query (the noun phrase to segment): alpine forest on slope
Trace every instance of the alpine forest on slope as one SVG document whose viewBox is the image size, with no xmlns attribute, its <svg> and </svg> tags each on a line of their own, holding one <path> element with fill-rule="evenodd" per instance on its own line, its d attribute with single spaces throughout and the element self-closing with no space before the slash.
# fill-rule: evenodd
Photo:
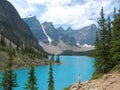
<svg viewBox="0 0 120 90">
<path fill-rule="evenodd" d="M 33 47 L 28 45 L 29 46 L 21 44 L 22 45 L 18 47 L 17 45 L 15 49 L 15 47 L 13 47 L 13 43 L 11 41 L 7 41 L 6 43 L 6 38 L 2 35 L 0 35 L 0 52 L 5 52 L 7 53 L 9 58 L 6 60 L 5 61 L 6 65 L 5 63 L 4 69 L 2 75 L 2 81 L 0 83 L 0 88 L 2 88 L 4 90 L 13 90 L 17 87 L 19 87 L 19 86 L 16 80 L 17 76 L 17 75 L 18 74 L 14 73 L 13 68 L 13 58 L 17 56 L 17 54 L 25 55 L 27 57 L 32 58 L 30 59 L 35 58 L 41 59 L 43 58 L 47 58 L 47 54 L 44 55 L 44 52 L 41 56 L 40 51 L 38 54 L 38 51 L 34 48 Z M 28 80 L 24 87 L 22 88 L 25 90 L 38 90 L 41 88 L 37 86 L 37 79 L 35 75 L 34 63 L 28 64 L 30 63 L 27 63 L 30 68 L 29 72 L 28 73 Z M 54 79 L 52 73 L 53 73 L 52 64 L 54 62 L 60 63 L 59 55 L 56 60 L 55 62 L 54 60 L 54 56 L 51 56 L 51 59 L 49 63 L 50 66 L 49 71 L 48 86 L 48 90 L 54 90 Z M 28 51 L 29 50 L 31 51 Z"/>
<path fill-rule="evenodd" d="M 105 17 L 104 11 L 103 7 L 101 8 L 100 17 L 98 21 L 99 30 L 100 31 L 96 32 L 96 36 L 95 47 L 96 48 L 94 54 L 96 61 L 95 59 L 95 64 L 94 64 L 96 68 L 96 71 L 94 73 L 92 78 L 94 79 L 99 77 L 103 75 L 104 73 L 108 73 L 112 68 L 119 64 L 120 64 L 120 9 L 117 13 L 116 8 L 114 8 L 114 13 L 113 17 L 114 19 L 115 20 L 111 21 L 109 15 L 107 19 Z"/>
</svg>

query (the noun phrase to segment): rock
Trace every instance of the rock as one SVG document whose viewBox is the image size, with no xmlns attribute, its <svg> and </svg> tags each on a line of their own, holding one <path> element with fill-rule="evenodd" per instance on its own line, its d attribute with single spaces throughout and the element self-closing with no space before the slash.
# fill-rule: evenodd
<svg viewBox="0 0 120 90">
<path fill-rule="evenodd" d="M 102 77 L 98 79 L 94 80 L 91 80 L 85 83 L 82 83 L 80 88 L 78 90 L 120 90 L 120 72 L 112 72 L 114 73 L 106 74 Z M 71 90 L 76 90 L 78 89 L 72 89 L 71 87 Z M 76 85 L 75 83 L 74 86 Z"/>
<path fill-rule="evenodd" d="M 33 35 L 30 29 L 27 25 L 21 18 L 16 10 L 12 4 L 6 0 L 0 0 L 0 34 L 1 34 L 11 41 L 12 42 L 18 45 L 20 45 L 22 41 L 23 42 L 28 43 L 34 46 L 35 47 L 40 48 L 40 47 L 37 41 Z"/>
</svg>

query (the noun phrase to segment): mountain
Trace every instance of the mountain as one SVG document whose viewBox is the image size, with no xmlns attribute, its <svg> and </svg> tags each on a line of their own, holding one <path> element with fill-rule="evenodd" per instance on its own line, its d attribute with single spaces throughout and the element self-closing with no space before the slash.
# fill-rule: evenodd
<svg viewBox="0 0 120 90">
<path fill-rule="evenodd" d="M 95 43 L 94 44 L 95 40 L 96 32 L 98 29 L 95 24 L 93 24 L 91 25 L 78 30 L 73 30 L 70 28 L 69 27 L 66 31 L 66 35 L 70 36 L 76 39 L 77 42 L 81 45 L 87 44 L 90 45 L 94 45 Z"/>
<path fill-rule="evenodd" d="M 44 33 L 42 29 L 42 26 L 41 25 L 35 16 L 28 16 L 28 17 L 23 19 L 28 25 L 30 28 L 33 34 L 39 42 L 39 40 L 40 40 L 45 43 L 49 43 L 49 42 L 46 35 Z"/>
<path fill-rule="evenodd" d="M 82 51 L 86 51 L 94 49 L 95 48 L 90 45 L 94 45 L 95 36 L 97 29 L 97 28 L 94 24 L 84 28 L 78 30 L 74 30 L 71 28 L 70 27 L 66 30 L 65 31 L 62 27 L 56 28 L 54 26 L 52 23 L 53 22 L 45 22 L 41 24 L 37 19 L 35 16 L 28 16 L 30 17 L 23 18 L 23 19 L 30 28 L 34 35 L 37 39 L 41 47 L 42 46 L 46 52 L 53 54 L 60 54 L 68 51 L 72 52 L 73 51 L 77 52 Z M 89 45 L 86 44 L 91 44 Z"/>
<path fill-rule="evenodd" d="M 11 3 L 10 3 L 6 0 L 0 0 L 0 34 L 1 34 L 7 38 L 14 43 L 18 45 L 20 45 L 21 42 L 28 43 L 32 45 L 37 48 L 41 48 L 40 47 L 37 41 L 33 35 L 27 24 L 21 19 L 18 13 L 14 7 L 13 7 Z"/>
<path fill-rule="evenodd" d="M 60 44 L 59 40 L 60 40 L 66 44 L 72 46 L 76 46 L 76 40 L 74 39 L 75 38 L 64 34 L 65 30 L 61 27 L 60 26 L 57 30 L 53 25 L 52 22 L 46 22 L 42 24 L 44 27 L 44 29 L 48 35 L 52 40 L 52 42 L 54 45 L 58 45 L 59 42 Z"/>
<path fill-rule="evenodd" d="M 66 36 L 64 33 L 65 31 L 62 27 L 57 29 L 53 26 L 52 22 L 45 22 L 41 24 L 40 23 L 35 16 L 30 16 L 32 17 L 27 17 L 22 19 L 27 23 L 34 35 L 38 40 L 39 41 L 41 41 L 47 44 L 51 44 L 57 46 L 59 42 L 59 40 L 61 40 L 65 43 L 69 45 L 74 46 L 76 45 L 76 42 L 74 38 L 69 36 Z"/>
<path fill-rule="evenodd" d="M 49 42 L 53 44 L 53 45 L 57 45 L 59 41 L 58 34 L 55 28 L 52 23 L 53 22 L 45 22 L 42 24 L 43 28 L 43 29 L 46 33 L 49 39 Z"/>
</svg>

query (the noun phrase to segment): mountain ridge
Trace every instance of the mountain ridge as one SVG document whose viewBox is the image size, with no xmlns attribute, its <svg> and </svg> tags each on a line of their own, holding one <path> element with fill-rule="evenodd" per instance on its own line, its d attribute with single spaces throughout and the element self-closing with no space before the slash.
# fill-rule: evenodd
<svg viewBox="0 0 120 90">
<path fill-rule="evenodd" d="M 92 37 L 92 38 L 94 42 L 96 31 L 97 31 L 97 27 L 93 24 L 92 25 L 79 30 L 72 30 L 72 28 L 67 29 L 69 30 L 64 30 L 63 27 L 61 27 L 55 28 L 53 24 L 51 23 L 53 22 L 45 22 L 41 24 L 34 15 L 33 17 L 25 18 L 22 19 L 28 24 L 28 25 L 31 29 L 31 30 L 33 33 L 35 37 L 40 37 L 36 35 L 40 34 L 38 35 L 43 36 L 45 36 L 44 41 L 42 38 L 38 38 L 39 45 L 43 47 L 45 51 L 50 53 L 53 52 L 52 54 L 60 54 L 67 50 L 75 51 L 79 52 L 80 51 L 85 51 L 94 49 L 95 48 L 88 49 L 90 48 L 89 46 L 86 50 L 85 46 L 86 47 L 90 45 L 85 45 L 88 43 L 83 43 L 83 46 L 80 42 L 78 38 L 80 38 L 82 37 L 78 34 L 82 34 L 81 33 L 82 30 L 89 35 L 88 39 L 89 38 Z M 91 28 L 95 28 L 93 32 L 92 32 L 92 36 L 94 33 L 94 37 L 90 36 L 89 33 L 87 33 L 87 29 L 90 33 L 91 31 L 89 31 L 89 27 L 91 30 Z M 37 25 L 34 25 L 37 20 L 37 24 L 40 24 L 37 26 L 40 26 L 41 28 L 38 27 L 37 30 L 33 28 Z M 31 26 L 31 23 L 35 23 L 33 24 Z M 94 45 L 93 43 L 92 41 L 92 45 Z M 37 34 L 34 33 L 37 32 Z M 55 50 L 52 49 L 54 48 Z M 84 50 L 83 48 L 84 46 Z M 33 20 L 30 20 L 31 19 Z M 46 41 L 48 42 L 45 42 Z"/>
<path fill-rule="evenodd" d="M 14 43 L 18 45 L 19 45 L 24 42 L 27 43 L 28 43 L 37 48 L 42 49 L 42 47 L 40 47 L 38 43 L 32 33 L 27 24 L 22 20 L 17 11 L 11 3 L 5 0 L 1 0 L 0 3 L 0 13 L 1 11 L 0 16 L 0 34 L 4 36 Z"/>
</svg>

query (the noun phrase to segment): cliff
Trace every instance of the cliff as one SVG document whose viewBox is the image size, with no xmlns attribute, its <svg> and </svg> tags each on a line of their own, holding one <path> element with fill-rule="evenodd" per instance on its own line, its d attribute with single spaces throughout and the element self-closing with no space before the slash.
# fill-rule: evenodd
<svg viewBox="0 0 120 90">
<path fill-rule="evenodd" d="M 5 0 L 0 0 L 0 34 L 1 34 L 7 38 L 14 43 L 18 45 L 22 42 L 21 41 L 23 42 L 32 44 L 34 47 L 40 48 L 38 43 L 34 36 L 33 35 L 31 31 L 27 25 L 21 18 L 16 10 L 12 5 L 12 4 Z"/>
</svg>

